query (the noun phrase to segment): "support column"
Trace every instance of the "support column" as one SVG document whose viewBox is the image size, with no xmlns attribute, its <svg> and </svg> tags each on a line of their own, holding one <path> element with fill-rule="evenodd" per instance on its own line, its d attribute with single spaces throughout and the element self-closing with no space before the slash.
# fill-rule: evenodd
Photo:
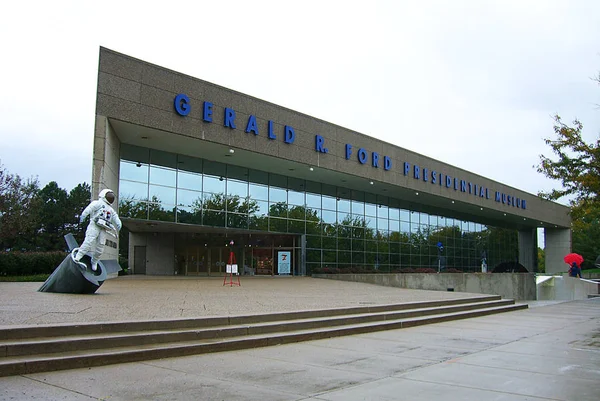
<svg viewBox="0 0 600 401">
<path fill-rule="evenodd" d="M 545 244 L 545 269 L 546 273 L 558 273 L 567 271 L 568 267 L 563 259 L 565 255 L 571 252 L 571 229 L 559 228 L 544 228 Z"/>
<path fill-rule="evenodd" d="M 518 233 L 519 261 L 519 263 L 525 267 L 530 272 L 537 272 L 537 229 L 531 229 L 529 230 L 520 230 Z"/>
</svg>

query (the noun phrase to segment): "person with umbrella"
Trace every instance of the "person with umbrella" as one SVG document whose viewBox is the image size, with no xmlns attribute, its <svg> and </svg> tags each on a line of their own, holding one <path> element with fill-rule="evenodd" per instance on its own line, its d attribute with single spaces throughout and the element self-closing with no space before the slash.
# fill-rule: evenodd
<svg viewBox="0 0 600 401">
<path fill-rule="evenodd" d="M 581 268 L 580 267 L 584 260 L 582 256 L 578 254 L 574 253 L 570 253 L 564 257 L 564 262 L 570 265 L 568 273 L 570 277 L 577 277 L 582 278 Z"/>
</svg>

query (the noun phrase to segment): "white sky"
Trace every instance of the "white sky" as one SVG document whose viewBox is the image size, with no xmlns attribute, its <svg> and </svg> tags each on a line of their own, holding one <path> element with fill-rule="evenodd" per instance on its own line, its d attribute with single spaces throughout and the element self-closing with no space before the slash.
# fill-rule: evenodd
<svg viewBox="0 0 600 401">
<path fill-rule="evenodd" d="M 2 45 L 0 84 L 0 162 L 11 172 L 23 177 L 38 176 L 42 186 L 53 180 L 66 190 L 91 180 L 92 150 L 99 45 L 239 91 L 392 143 L 534 194 L 558 185 L 535 171 L 541 153 L 551 155 L 542 138 L 553 136 L 553 113 L 558 113 L 568 122 L 578 117 L 584 124 L 587 141 L 598 140 L 600 129 L 600 87 L 589 78 L 600 72 L 600 0 L 530 1 L 326 1 L 124 1 L 79 1 L 3 2 L 0 8 L 0 41 Z"/>
</svg>

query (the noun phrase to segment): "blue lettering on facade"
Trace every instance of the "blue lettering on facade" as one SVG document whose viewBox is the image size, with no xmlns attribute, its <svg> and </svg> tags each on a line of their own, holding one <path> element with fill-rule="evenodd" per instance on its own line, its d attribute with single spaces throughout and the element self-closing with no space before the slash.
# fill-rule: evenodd
<svg viewBox="0 0 600 401">
<path fill-rule="evenodd" d="M 274 124 L 272 120 L 269 120 L 268 123 L 268 138 L 272 140 L 276 140 L 276 136 L 274 132 Z"/>
<path fill-rule="evenodd" d="M 257 118 L 253 115 L 250 115 L 248 119 L 247 125 L 245 131 L 247 133 L 253 132 L 255 135 L 259 135 L 258 130 L 256 119 Z"/>
<path fill-rule="evenodd" d="M 182 116 L 186 116 L 190 113 L 191 109 L 191 107 L 189 99 L 187 95 L 183 94 L 179 94 L 175 97 L 174 102 L 174 106 L 177 113 Z"/>
<path fill-rule="evenodd" d="M 234 110 L 231 108 L 225 108 L 224 117 L 224 126 L 229 128 L 234 129 L 236 128 L 235 123 L 235 119 L 236 115 Z"/>
<path fill-rule="evenodd" d="M 379 156 L 377 152 L 372 152 L 372 167 L 379 168 Z"/>
<path fill-rule="evenodd" d="M 323 137 L 320 135 L 316 135 L 315 138 L 315 149 L 317 152 L 324 153 L 328 153 L 328 149 L 324 147 L 324 137 Z"/>
<path fill-rule="evenodd" d="M 435 170 L 430 170 L 426 167 L 412 164 L 413 178 L 434 184 L 439 183 L 440 187 L 452 188 L 483 198 L 491 199 L 490 189 L 472 182 L 449 176 Z M 366 164 L 371 153 L 371 167 L 380 168 L 380 160 L 383 160 L 383 168 L 387 171 L 392 170 L 393 161 L 390 157 L 381 155 L 377 152 L 371 152 L 364 148 L 360 148 L 357 153 L 357 157 L 360 164 Z M 495 201 L 503 204 L 521 209 L 526 209 L 526 200 L 495 190 Z M 173 106 L 177 114 L 184 117 L 190 114 L 192 105 L 187 95 L 180 93 L 173 98 Z M 224 107 L 223 126 L 232 130 L 236 129 L 236 113 L 234 109 L 229 107 Z M 214 114 L 214 104 L 208 101 L 203 101 L 202 114 L 202 120 L 207 123 L 212 123 Z M 245 133 L 253 133 L 256 137 L 260 133 L 257 116 L 249 115 L 245 129 Z M 281 124 L 283 128 L 283 141 L 288 144 L 293 144 L 295 140 L 295 129 L 288 125 Z M 315 152 L 327 154 L 329 149 L 325 146 L 325 138 L 321 135 L 315 134 Z M 273 140 L 277 138 L 274 127 L 274 121 L 268 119 L 267 132 L 268 140 Z M 353 153 L 351 144 L 345 144 L 345 159 L 349 160 Z M 403 172 L 406 177 L 410 174 L 411 162 L 403 162 Z"/>
<path fill-rule="evenodd" d="M 390 157 L 386 156 L 384 156 L 384 170 L 390 170 L 392 167 L 392 161 Z"/>
<path fill-rule="evenodd" d="M 211 102 L 205 101 L 203 104 L 203 121 L 211 123 L 213 121 L 212 119 L 213 109 L 213 105 Z"/>
<path fill-rule="evenodd" d="M 295 132 L 293 128 L 294 127 L 288 126 L 286 124 L 284 131 L 284 142 L 290 144 L 294 142 L 295 138 Z"/>
<path fill-rule="evenodd" d="M 360 148 L 358 151 L 357 156 L 358 154 L 358 160 L 361 164 L 365 164 L 367 161 L 368 157 L 367 152 L 364 148 Z"/>
</svg>

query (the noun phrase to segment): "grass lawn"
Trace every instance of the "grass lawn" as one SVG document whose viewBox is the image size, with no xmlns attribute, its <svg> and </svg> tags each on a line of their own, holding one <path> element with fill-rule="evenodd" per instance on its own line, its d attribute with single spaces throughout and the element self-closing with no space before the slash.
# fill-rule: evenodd
<svg viewBox="0 0 600 401">
<path fill-rule="evenodd" d="M 15 276 L 0 276 L 0 282 L 45 282 L 49 276 L 49 274 L 35 274 L 37 275 Z"/>
</svg>

